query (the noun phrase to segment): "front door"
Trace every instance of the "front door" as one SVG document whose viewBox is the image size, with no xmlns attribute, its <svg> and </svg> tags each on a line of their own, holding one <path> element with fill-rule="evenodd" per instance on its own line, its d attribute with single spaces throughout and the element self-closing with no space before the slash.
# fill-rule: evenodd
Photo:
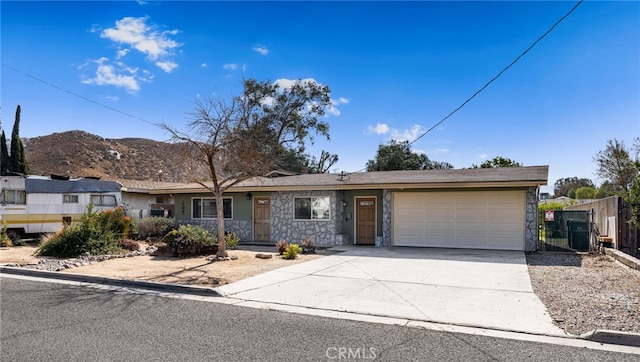
<svg viewBox="0 0 640 362">
<path fill-rule="evenodd" d="M 253 224 L 254 236 L 254 241 L 270 241 L 270 197 L 254 197 L 254 220 Z"/>
<path fill-rule="evenodd" d="M 356 244 L 371 245 L 375 243 L 376 229 L 376 197 L 364 197 L 362 198 L 356 198 Z"/>
</svg>

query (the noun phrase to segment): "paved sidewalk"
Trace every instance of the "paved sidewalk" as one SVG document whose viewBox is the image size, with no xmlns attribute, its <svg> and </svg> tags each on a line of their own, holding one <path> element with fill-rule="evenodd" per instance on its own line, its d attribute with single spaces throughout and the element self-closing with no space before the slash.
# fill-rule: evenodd
<svg viewBox="0 0 640 362">
<path fill-rule="evenodd" d="M 530 281 L 525 257 L 523 252 L 450 249 L 397 248 L 391 249 L 361 248 L 346 248 L 346 252 L 272 271 L 214 289 L 221 295 L 239 300 L 388 317 L 553 336 L 568 336 L 564 331 L 554 325 L 543 304 L 534 293 Z"/>
</svg>

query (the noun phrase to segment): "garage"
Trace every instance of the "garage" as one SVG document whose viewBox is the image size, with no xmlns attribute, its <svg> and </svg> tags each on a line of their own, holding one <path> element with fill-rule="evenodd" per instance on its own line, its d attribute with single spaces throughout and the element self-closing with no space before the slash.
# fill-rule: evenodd
<svg viewBox="0 0 640 362">
<path fill-rule="evenodd" d="M 392 243 L 397 246 L 488 249 L 507 250 L 525 250 L 525 234 L 526 192 L 522 190 L 497 190 L 495 191 L 461 191 L 393 192 Z"/>
</svg>

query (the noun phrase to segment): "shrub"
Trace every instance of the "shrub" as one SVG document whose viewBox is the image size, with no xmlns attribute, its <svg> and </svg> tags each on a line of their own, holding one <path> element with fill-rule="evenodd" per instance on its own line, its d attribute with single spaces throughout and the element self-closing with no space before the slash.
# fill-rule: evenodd
<svg viewBox="0 0 640 362">
<path fill-rule="evenodd" d="M 302 248 L 297 244 L 293 243 L 286 248 L 282 254 L 282 258 L 285 259 L 294 259 L 296 258 L 298 253 L 302 252 Z"/>
<path fill-rule="evenodd" d="M 215 245 L 215 240 L 212 234 L 201 226 L 187 225 L 181 225 L 178 229 L 173 230 L 166 235 L 163 240 L 167 245 L 171 247 L 175 254 L 196 254 L 200 253 L 203 247 Z"/>
<path fill-rule="evenodd" d="M 7 222 L 3 220 L 1 224 L 0 222 L 0 247 L 9 247 L 13 246 L 13 244 L 10 239 L 6 232 L 7 228 Z"/>
<path fill-rule="evenodd" d="M 93 255 L 98 255 L 118 253 L 122 250 L 117 240 L 123 240 L 125 235 L 128 235 L 131 225 L 131 221 L 129 217 L 125 216 L 122 208 L 118 208 L 101 212 L 94 211 L 92 205 L 89 205 L 86 211 L 81 218 L 78 224 L 64 226 L 61 231 L 47 237 L 43 244 L 36 250 L 36 255 L 59 257 L 63 258 L 68 257 L 74 257 L 86 253 Z"/>
<path fill-rule="evenodd" d="M 240 237 L 236 234 L 232 232 L 226 232 L 225 235 L 225 243 L 227 248 L 231 249 L 235 249 L 238 245 L 240 241 Z"/>
<path fill-rule="evenodd" d="M 93 224 L 80 224 L 78 225 L 67 225 L 60 231 L 44 242 L 36 251 L 36 255 L 49 256 L 64 258 L 69 257 L 74 257 L 88 252 L 90 255 L 100 255 L 117 253 L 121 251 L 114 233 L 109 230 L 104 230 Z"/>
<path fill-rule="evenodd" d="M 156 238 L 161 239 L 171 231 L 175 229 L 176 222 L 174 218 L 170 218 L 158 217 L 155 216 L 151 217 L 146 217 L 139 220 L 134 224 L 138 233 L 140 239 L 144 240 L 148 238 Z"/>
<path fill-rule="evenodd" d="M 285 251 L 289 244 L 286 240 L 281 240 L 276 243 L 276 248 L 279 254 L 282 255 Z"/>
<path fill-rule="evenodd" d="M 306 238 L 306 239 L 302 241 L 301 245 L 303 254 L 308 254 L 315 253 L 316 249 L 315 245 L 312 239 L 310 238 Z"/>
</svg>

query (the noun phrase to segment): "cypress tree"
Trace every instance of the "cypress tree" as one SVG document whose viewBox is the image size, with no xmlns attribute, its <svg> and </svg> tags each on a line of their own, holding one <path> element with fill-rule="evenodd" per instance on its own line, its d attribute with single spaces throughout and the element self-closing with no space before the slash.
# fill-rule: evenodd
<svg viewBox="0 0 640 362">
<path fill-rule="evenodd" d="M 30 172 L 23 144 L 20 138 L 19 133 L 20 115 L 21 111 L 20 104 L 17 106 L 15 122 L 12 133 L 11 143 L 10 166 L 9 171 L 17 172 L 23 174 L 28 175 Z"/>
<path fill-rule="evenodd" d="M 10 160 L 9 159 L 8 149 L 7 147 L 6 136 L 4 130 L 2 130 L 0 137 L 0 175 L 3 175 L 8 169 Z"/>
</svg>

